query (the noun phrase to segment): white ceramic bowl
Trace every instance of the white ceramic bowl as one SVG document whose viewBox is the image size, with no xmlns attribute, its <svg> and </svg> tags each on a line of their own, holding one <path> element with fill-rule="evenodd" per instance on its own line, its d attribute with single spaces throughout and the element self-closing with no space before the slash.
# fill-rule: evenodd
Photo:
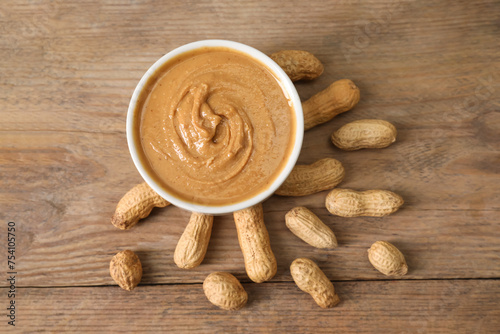
<svg viewBox="0 0 500 334">
<path fill-rule="evenodd" d="M 126 129 L 128 145 L 134 164 L 145 181 L 152 188 L 162 197 L 171 203 L 176 206 L 190 211 L 216 215 L 233 212 L 239 210 L 252 206 L 261 202 L 272 195 L 286 179 L 295 165 L 301 149 L 303 137 L 304 126 L 302 106 L 299 96 L 292 82 L 286 74 L 273 60 L 263 53 L 247 45 L 231 41 L 223 40 L 203 40 L 184 45 L 173 50 L 162 57 L 151 66 L 141 79 L 134 91 L 128 109 Z M 202 205 L 191 203 L 181 199 L 171 194 L 163 188 L 150 176 L 139 157 L 138 151 L 143 149 L 142 148 L 139 140 L 134 140 L 134 126 L 135 114 L 137 110 L 136 106 L 138 98 L 141 92 L 151 76 L 155 74 L 160 67 L 174 57 L 186 52 L 203 47 L 224 47 L 236 50 L 244 53 L 266 65 L 275 75 L 280 82 L 284 90 L 288 95 L 292 103 L 295 114 L 296 126 L 296 131 L 293 145 L 293 149 L 283 170 L 269 187 L 256 195 L 246 200 L 233 204 L 219 206 Z"/>
</svg>

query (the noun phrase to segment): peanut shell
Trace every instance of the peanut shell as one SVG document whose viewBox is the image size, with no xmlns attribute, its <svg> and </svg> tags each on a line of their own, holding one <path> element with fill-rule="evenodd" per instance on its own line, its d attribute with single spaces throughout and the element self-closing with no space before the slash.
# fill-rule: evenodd
<svg viewBox="0 0 500 334">
<path fill-rule="evenodd" d="M 208 246 L 211 234 L 213 222 L 213 216 L 205 214 L 193 212 L 187 225 L 180 239 L 179 240 L 174 253 L 174 261 L 179 268 L 190 269 L 196 267 L 201 264 L 205 256 Z"/>
<path fill-rule="evenodd" d="M 319 248 L 327 248 L 332 249 L 338 246 L 337 240 L 333 231 L 320 220 L 315 214 L 305 207 L 296 207 L 288 212 L 285 217 L 286 221 L 286 225 L 290 230 L 293 233 L 302 240 L 314 247 Z"/>
<path fill-rule="evenodd" d="M 269 280 L 276 274 L 277 268 L 277 262 L 270 245 L 269 236 L 264 221 L 262 204 L 258 204 L 249 208 L 237 211 L 233 213 L 238 236 L 239 243 L 244 257 L 245 267 L 248 276 L 253 282 L 260 283 Z"/>
<path fill-rule="evenodd" d="M 323 308 L 330 308 L 335 306 L 340 302 L 340 298 L 335 293 L 334 285 L 326 276 L 316 263 L 307 258 L 298 258 L 292 262 L 290 269 L 292 277 L 299 288 L 303 291 L 310 294 L 318 305 Z"/>
<path fill-rule="evenodd" d="M 392 244 L 388 242 L 384 241 L 376 241 L 368 250 L 368 257 L 371 264 L 379 271 L 385 275 L 390 276 L 402 276 L 408 273 L 408 267 L 405 259 L 403 254 Z"/>
<path fill-rule="evenodd" d="M 379 217 L 391 214 L 398 210 L 400 206 L 404 203 L 402 197 L 390 191 L 384 190 L 369 190 L 360 192 L 349 189 L 341 189 L 337 188 L 332 190 L 326 197 L 325 204 L 328 211 L 333 214 L 344 217 L 351 217 L 366 216 Z"/>
<path fill-rule="evenodd" d="M 302 104 L 304 116 L 304 129 L 307 130 L 317 125 L 327 122 L 339 114 L 347 111 L 353 108 L 360 100 L 360 92 L 357 86 L 349 79 L 344 79 L 333 82 L 330 86 L 316 94 Z"/>
<path fill-rule="evenodd" d="M 114 226 L 123 230 L 127 230 L 136 225 L 139 220 L 147 217 L 154 207 L 164 207 L 170 204 L 170 203 L 157 194 L 148 184 L 144 182 L 135 186 L 124 195 L 117 205 L 114 215 L 112 217 L 111 222 Z"/>
<path fill-rule="evenodd" d="M 336 186 L 342 181 L 345 175 L 345 171 L 343 166 L 338 160 L 330 158 L 323 158 L 309 165 L 295 165 L 292 171 L 282 185 L 278 189 L 275 194 L 282 196 L 303 196 L 334 188 Z"/>
<path fill-rule="evenodd" d="M 247 303 L 248 295 L 236 277 L 229 273 L 225 272 L 214 272 L 207 276 L 203 284 L 203 289 L 206 296 L 209 301 L 220 308 L 227 310 L 237 310 L 242 308 Z"/>
<path fill-rule="evenodd" d="M 110 263 L 110 274 L 113 279 L 119 286 L 125 290 L 130 291 L 134 289 L 140 282 L 142 277 L 142 266 L 139 258 L 133 251 L 129 250 L 124 250 L 116 254 L 112 259 Z"/>
<path fill-rule="evenodd" d="M 334 145 L 343 150 L 350 151 L 366 148 L 384 148 L 396 141 L 397 131 L 393 124 L 383 120 L 371 119 L 362 119 L 346 124 L 332 134 L 331 139 Z"/>
<path fill-rule="evenodd" d="M 298 50 L 284 50 L 271 54 L 270 57 L 282 68 L 292 81 L 296 81 L 304 79 L 307 80 L 311 80 L 320 76 L 324 70 L 323 64 L 310 52 Z"/>
</svg>

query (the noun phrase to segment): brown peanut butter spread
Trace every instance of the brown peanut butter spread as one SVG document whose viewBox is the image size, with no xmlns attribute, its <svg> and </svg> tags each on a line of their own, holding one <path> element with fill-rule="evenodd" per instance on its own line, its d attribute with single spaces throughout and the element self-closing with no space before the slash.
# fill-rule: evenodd
<svg viewBox="0 0 500 334">
<path fill-rule="evenodd" d="M 140 154 L 149 169 L 148 173 L 170 193 L 179 198 L 193 203 L 205 205 L 228 205 L 243 201 L 268 188 L 282 170 L 292 150 L 295 133 L 295 121 L 291 102 L 273 73 L 263 64 L 249 56 L 231 49 L 216 47 L 208 47 L 188 52 L 176 57 L 163 66 L 152 78 L 139 98 L 138 104 L 140 121 L 137 130 L 143 150 Z"/>
</svg>

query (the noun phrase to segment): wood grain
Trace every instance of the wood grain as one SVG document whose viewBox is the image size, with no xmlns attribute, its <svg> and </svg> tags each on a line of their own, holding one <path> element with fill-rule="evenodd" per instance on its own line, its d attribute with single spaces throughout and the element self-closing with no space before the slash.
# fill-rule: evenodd
<svg viewBox="0 0 500 334">
<path fill-rule="evenodd" d="M 500 295 L 500 282 L 496 280 L 480 280 L 476 281 L 421 281 L 335 282 L 335 288 L 342 302 L 333 309 L 322 310 L 309 295 L 301 291 L 292 283 L 242 284 L 249 295 L 248 306 L 238 311 L 224 311 L 209 303 L 204 294 L 201 284 L 150 286 L 139 286 L 131 293 L 116 287 L 87 288 L 83 287 L 63 288 L 24 288 L 20 290 L 18 299 L 19 327 L 28 332 L 42 330 L 52 332 L 97 332 L 101 333 L 116 332 L 139 333 L 145 332 L 204 333 L 348 333 L 396 332 L 403 333 L 497 333 L 500 326 L 500 308 L 498 302 L 490 297 Z"/>
<path fill-rule="evenodd" d="M 212 270 L 230 270 L 236 272 L 239 279 L 247 280 L 231 214 L 215 218 L 213 233 L 205 261 L 195 271 L 182 271 L 172 262 L 175 247 L 189 219 L 189 213 L 175 207 L 155 208 L 152 215 L 127 232 L 119 230 L 109 223 L 117 202 L 130 186 L 141 181 L 128 156 L 124 135 L 102 134 L 102 146 L 94 135 L 85 133 L 45 132 L 26 132 L 22 137 L 0 131 L 2 143 L 17 142 L 15 148 L 1 147 L 0 164 L 2 173 L 9 175 L 0 194 L 5 211 L 0 212 L 0 219 L 17 221 L 20 239 L 18 253 L 24 284 L 50 286 L 94 284 L 111 284 L 107 269 L 110 257 L 119 250 L 131 248 L 138 253 L 145 266 L 143 282 L 151 283 L 200 282 Z M 500 231 L 494 199 L 499 197 L 498 174 L 490 173 L 444 177 L 447 167 L 428 167 L 430 180 L 417 179 L 421 170 L 413 168 L 407 159 L 401 159 L 404 167 L 388 162 L 395 158 L 389 148 L 380 153 L 385 157 L 361 163 L 363 157 L 378 154 L 370 151 L 343 160 L 347 175 L 341 186 L 354 189 L 377 188 L 389 189 L 402 194 L 406 204 L 394 215 L 381 218 L 359 217 L 350 219 L 333 216 L 323 207 L 327 192 L 299 198 L 273 196 L 264 203 L 265 219 L 270 235 L 272 247 L 278 262 L 276 281 L 290 280 L 288 265 L 299 256 L 311 256 L 322 263 L 336 280 L 381 278 L 367 263 L 366 251 L 375 240 L 386 239 L 395 243 L 409 259 L 411 278 L 500 277 Z M 336 234 L 340 247 L 332 251 L 316 250 L 295 237 L 285 226 L 285 213 L 295 206 L 306 206 L 319 216 Z M 410 175 L 395 177 L 399 171 L 408 171 Z M 479 190 L 464 193 L 465 188 Z M 465 158 L 464 164 L 476 163 Z M 495 153 L 489 153 L 489 158 L 494 159 Z"/>
<path fill-rule="evenodd" d="M 500 286 L 500 82 L 500 5 L 497 0 L 423 1 L 408 0 L 288 1 L 134 1 L 16 0 L 0 8 L 0 221 L 16 221 L 20 330 L 129 332 L 170 330 L 181 332 L 360 332 L 421 332 L 492 333 L 498 331 Z M 246 43 L 269 54 L 282 49 L 302 49 L 314 53 L 323 63 L 326 71 L 316 81 L 295 83 L 302 100 L 342 78 L 352 79 L 361 90 L 361 102 L 352 110 L 306 132 L 299 162 L 307 165 L 326 156 L 340 160 L 347 171 L 341 186 L 358 190 L 382 188 L 401 194 L 406 202 L 399 212 L 385 218 L 343 218 L 331 216 L 324 207 L 325 192 L 299 198 L 273 196 L 264 203 L 264 213 L 279 271 L 271 282 L 259 285 L 248 282 L 231 215 L 216 217 L 205 261 L 195 270 L 180 270 L 173 262 L 174 248 L 191 214 L 174 207 L 153 210 L 153 214 L 129 231 L 119 231 L 109 223 L 120 196 L 141 180 L 128 154 L 125 132 L 125 118 L 129 100 L 140 77 L 159 57 L 181 44 L 208 38 L 222 38 Z M 344 152 L 334 147 L 329 140 L 331 133 L 350 121 L 375 118 L 386 119 L 398 128 L 397 142 L 385 149 Z M 333 315 L 321 310 L 292 284 L 288 265 L 297 257 L 311 257 L 334 283 L 343 302 Z M 200 283 L 212 271 L 230 271 L 243 282 L 250 296 L 249 306 L 236 314 L 214 309 L 204 298 Z M 340 247 L 332 251 L 316 250 L 295 237 L 285 226 L 284 215 L 294 206 L 307 206 L 336 233 Z M 365 250 L 376 240 L 391 241 L 405 254 L 410 270 L 402 280 L 388 281 L 369 264 Z M 131 295 L 114 286 L 107 269 L 112 256 L 121 249 L 131 249 L 138 253 L 144 268 L 143 284 Z M 0 243 L 0 254 L 6 254 L 6 243 Z M 0 272 L 5 268 L 5 256 L 1 255 Z M 0 227 L 0 239 L 5 240 L 5 229 Z"/>
</svg>

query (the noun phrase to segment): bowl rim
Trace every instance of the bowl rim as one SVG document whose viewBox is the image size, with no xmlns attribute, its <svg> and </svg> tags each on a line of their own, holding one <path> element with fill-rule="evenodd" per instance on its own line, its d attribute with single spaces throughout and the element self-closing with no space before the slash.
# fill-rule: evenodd
<svg viewBox="0 0 500 334">
<path fill-rule="evenodd" d="M 166 54 L 156 61 L 144 74 L 135 88 L 128 107 L 126 123 L 126 134 L 129 151 L 135 166 L 146 183 L 163 198 L 176 206 L 189 211 L 215 215 L 230 213 L 247 208 L 262 202 L 274 193 L 289 175 L 296 163 L 302 147 L 304 128 L 303 112 L 300 98 L 294 85 L 282 68 L 264 53 L 252 47 L 242 43 L 227 40 L 215 39 L 209 39 L 189 43 L 176 48 Z M 204 47 L 222 47 L 232 49 L 243 53 L 259 61 L 269 68 L 277 78 L 279 83 L 291 102 L 295 116 L 295 135 L 292 152 L 288 155 L 288 160 L 280 173 L 274 180 L 271 185 L 256 195 L 236 203 L 225 205 L 206 205 L 189 202 L 171 194 L 163 188 L 150 176 L 139 157 L 138 151 L 141 145 L 139 140 L 134 140 L 134 125 L 137 101 L 146 84 L 159 68 L 171 59 L 183 53 Z"/>
</svg>

